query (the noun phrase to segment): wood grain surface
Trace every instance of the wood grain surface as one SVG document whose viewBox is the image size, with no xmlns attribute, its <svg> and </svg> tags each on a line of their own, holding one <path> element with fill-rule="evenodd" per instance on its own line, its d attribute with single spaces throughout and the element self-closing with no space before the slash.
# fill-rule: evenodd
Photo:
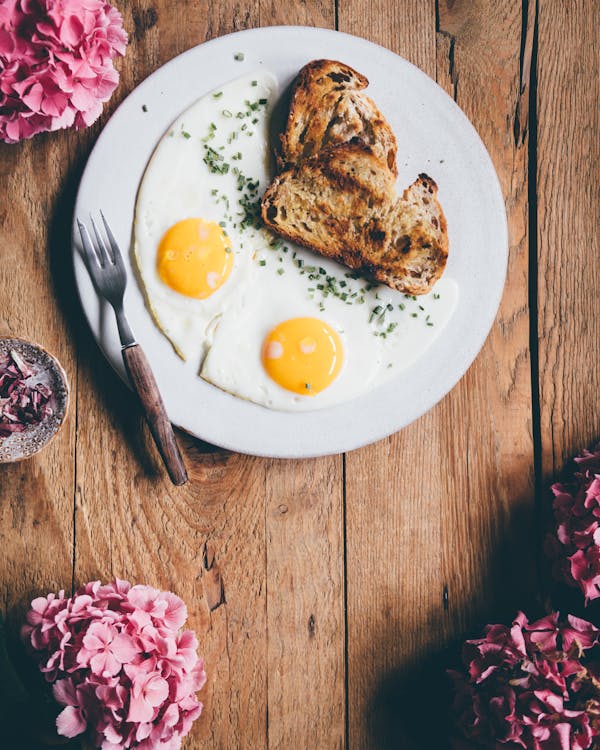
<svg viewBox="0 0 600 750">
<path fill-rule="evenodd" d="M 190 625 L 198 634 L 209 680 L 201 695 L 205 708 L 185 745 L 186 749 L 445 748 L 449 731 L 444 721 L 444 669 L 456 659 L 458 639 L 475 633 L 488 619 L 509 620 L 520 607 L 536 615 L 544 598 L 537 571 L 543 489 L 568 457 L 598 438 L 600 374 L 593 364 L 599 335 L 598 187 L 600 183 L 598 41 L 592 1 L 530 0 L 343 0 L 225 0 L 221 2 L 120 0 L 131 43 L 120 66 L 121 83 L 99 122 L 84 132 L 62 131 L 0 149 L 1 222 L 0 331 L 37 340 L 60 358 L 72 383 L 72 408 L 63 430 L 47 449 L 25 463 L 0 467 L 0 591 L 14 650 L 24 610 L 32 596 L 113 575 L 174 590 L 188 603 Z M 79 177 L 95 138 L 118 103 L 155 68 L 189 47 L 236 29 L 286 23 L 329 27 L 366 37 L 404 56 L 440 83 L 472 120 L 493 158 L 506 201 L 510 241 L 507 283 L 498 317 L 482 352 L 459 385 L 433 410 L 397 435 L 351 454 L 308 461 L 276 461 L 232 454 L 179 435 L 191 481 L 181 488 L 169 483 L 140 412 L 131 410 L 131 396 L 102 358 L 82 320 L 70 266 L 70 220 Z"/>
</svg>

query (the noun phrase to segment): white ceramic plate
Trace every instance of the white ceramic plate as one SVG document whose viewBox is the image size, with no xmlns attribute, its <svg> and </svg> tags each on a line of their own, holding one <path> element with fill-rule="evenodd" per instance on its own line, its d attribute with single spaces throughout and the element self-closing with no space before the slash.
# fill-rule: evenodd
<svg viewBox="0 0 600 750">
<path fill-rule="evenodd" d="M 458 283 L 459 303 L 446 328 L 417 362 L 390 382 L 343 406 L 303 413 L 276 412 L 229 395 L 201 380 L 190 366 L 178 359 L 166 338 L 156 328 L 144 304 L 142 292 L 132 271 L 125 298 L 126 314 L 151 363 L 172 422 L 203 440 L 238 452 L 279 457 L 306 457 L 338 453 L 365 445 L 396 432 L 429 410 L 458 382 L 481 348 L 495 317 L 503 289 L 507 259 L 507 225 L 502 193 L 490 157 L 472 125 L 451 98 L 422 71 L 388 50 L 359 38 L 329 30 L 304 27 L 268 27 L 239 32 L 196 46 L 160 68 L 135 89 L 118 108 L 99 137 L 86 166 L 77 196 L 75 216 L 86 217 L 101 207 L 109 221 L 130 267 L 129 249 L 136 192 L 150 154 L 169 124 L 186 108 L 210 90 L 255 69 L 266 68 L 276 75 L 282 92 L 303 65 L 314 58 L 334 58 L 350 64 L 370 79 L 369 93 L 392 124 L 399 143 L 398 163 L 400 183 L 407 185 L 421 172 L 428 172 L 439 184 L 439 195 L 449 226 L 450 257 L 445 274 Z M 117 330 L 112 310 L 98 300 L 80 256 L 79 239 L 73 232 L 75 276 L 83 308 L 94 336 L 113 367 L 125 379 Z M 243 62 L 234 58 L 241 51 Z"/>
</svg>

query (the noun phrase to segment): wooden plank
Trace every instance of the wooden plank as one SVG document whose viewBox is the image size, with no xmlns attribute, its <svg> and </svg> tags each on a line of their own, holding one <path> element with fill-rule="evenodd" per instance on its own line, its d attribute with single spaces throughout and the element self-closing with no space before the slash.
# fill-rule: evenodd
<svg viewBox="0 0 600 750">
<path fill-rule="evenodd" d="M 337 457 L 301 462 L 275 461 L 267 466 L 267 586 L 269 748 L 344 748 L 345 712 L 343 525 L 341 459 Z"/>
<path fill-rule="evenodd" d="M 538 274 L 540 402 L 543 482 L 546 486 L 563 467 L 565 461 L 600 438 L 600 413 L 598 405 L 600 373 L 595 365 L 600 329 L 598 294 L 600 287 L 600 239 L 597 229 L 599 215 L 600 147 L 598 136 L 600 123 L 599 38 L 597 26 L 597 4 L 590 1 L 573 3 L 540 3 L 537 101 L 538 105 L 537 187 L 538 201 Z"/>
<path fill-rule="evenodd" d="M 198 632 L 209 680 L 201 695 L 206 709 L 185 746 L 189 748 L 289 747 L 292 740 L 302 747 L 341 746 L 343 738 L 344 690 L 342 466 L 341 457 L 302 462 L 278 462 L 231 454 L 182 438 L 191 482 L 176 489 L 165 480 L 157 455 L 140 418 L 131 414 L 129 393 L 115 378 L 90 341 L 82 341 L 77 453 L 76 582 L 115 575 L 175 590 L 189 604 L 189 625 Z M 311 2 L 289 8 L 285 20 L 276 3 L 221 3 L 200 14 L 194 2 L 168 3 L 162 0 L 149 9 L 143 2 L 128 5 L 127 24 L 136 30 L 124 64 L 122 94 L 170 57 L 210 37 L 258 23 L 299 22 L 333 25 L 333 3 Z"/>
<path fill-rule="evenodd" d="M 510 617 L 533 585 L 533 556 L 526 535 L 531 523 L 533 461 L 530 416 L 530 371 L 528 345 L 527 146 L 516 149 L 512 130 L 519 92 L 521 8 L 513 2 L 434 2 L 398 4 L 381 0 L 368 12 L 361 0 L 353 0 L 340 6 L 340 29 L 369 37 L 408 58 L 442 83 L 475 124 L 494 160 L 507 201 L 511 251 L 507 284 L 498 319 L 481 354 L 461 383 L 437 407 L 395 437 L 347 456 L 346 470 L 348 658 L 348 734 L 351 747 L 422 747 L 425 726 L 432 744 L 443 746 L 443 735 L 433 739 L 444 718 L 431 722 L 432 699 L 445 664 L 440 652 L 454 638 L 488 617 Z"/>
<path fill-rule="evenodd" d="M 2 261 L 0 265 L 0 334 L 21 337 L 42 344 L 60 359 L 75 392 L 77 377 L 76 362 L 70 327 L 66 319 L 72 313 L 74 300 L 60 209 L 55 204 L 68 170 L 68 153 L 77 141 L 76 134 L 41 135 L 33 141 L 16 144 L 0 144 L 0 193 L 3 197 L 0 213 L 0 241 Z M 75 399 L 73 395 L 67 420 L 58 436 L 39 454 L 24 462 L 0 466 L 0 597 L 14 636 L 18 631 L 24 611 L 32 598 L 48 591 L 71 587 L 73 543 L 73 462 L 75 431 Z"/>
</svg>

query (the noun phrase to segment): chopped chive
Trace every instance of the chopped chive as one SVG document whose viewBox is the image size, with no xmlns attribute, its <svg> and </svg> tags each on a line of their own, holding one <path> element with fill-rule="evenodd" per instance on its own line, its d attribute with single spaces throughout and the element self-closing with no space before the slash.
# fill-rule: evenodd
<svg viewBox="0 0 600 750">
<path fill-rule="evenodd" d="M 260 260 L 259 263 L 260 266 L 265 266 L 266 264 L 266 260 L 262 259 L 264 260 Z"/>
<path fill-rule="evenodd" d="M 190 139 L 191 137 L 190 133 L 186 131 L 182 131 L 182 136 L 186 139 Z"/>
<path fill-rule="evenodd" d="M 221 91 L 213 93 L 213 98 L 217 99 L 221 97 L 224 94 L 222 93 L 224 92 Z"/>
<path fill-rule="evenodd" d="M 258 85 L 258 81 L 257 80 L 253 80 L 251 83 L 252 86 L 254 87 Z"/>
<path fill-rule="evenodd" d="M 282 275 L 284 274 L 284 270 L 283 268 L 279 268 L 277 271 L 278 275 Z"/>
<path fill-rule="evenodd" d="M 234 55 L 234 59 L 237 61 L 242 61 L 246 58 L 245 57 L 244 53 L 240 52 L 239 52 Z"/>
<path fill-rule="evenodd" d="M 223 110 L 222 111 L 222 115 L 227 118 L 232 118 L 233 116 L 232 112 L 230 110 L 226 109 L 225 109 Z"/>
<path fill-rule="evenodd" d="M 142 110 L 143 112 L 147 112 L 148 110 L 148 108 L 146 104 L 143 104 L 142 106 Z"/>
</svg>

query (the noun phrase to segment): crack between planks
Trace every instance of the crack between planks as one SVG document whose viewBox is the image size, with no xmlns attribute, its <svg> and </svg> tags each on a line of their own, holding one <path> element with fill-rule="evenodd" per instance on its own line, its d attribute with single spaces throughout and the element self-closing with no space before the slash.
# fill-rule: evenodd
<svg viewBox="0 0 600 750">
<path fill-rule="evenodd" d="M 528 228 L 529 261 L 528 265 L 529 287 L 529 333 L 532 411 L 532 430 L 534 473 L 534 492 L 537 538 L 536 551 L 536 574 L 543 601 L 547 598 L 542 566 L 544 529 L 542 520 L 544 516 L 543 509 L 544 494 L 542 468 L 541 410 L 538 326 L 539 314 L 538 279 L 538 246 L 537 141 L 537 57 L 538 35 L 538 0 L 523 0 L 523 32 L 520 97 L 515 116 L 515 142 L 518 148 L 527 138 Z"/>
<path fill-rule="evenodd" d="M 71 588 L 71 593 L 74 594 L 75 588 L 76 548 L 76 535 L 77 521 L 76 517 L 77 507 L 77 479 L 78 457 L 79 412 L 79 398 L 80 350 L 78 345 L 77 350 L 75 384 L 75 427 L 74 448 L 73 455 L 74 459 L 73 474 L 73 502 L 72 523 L 73 527 L 72 558 L 71 575 L 72 573 Z"/>
<path fill-rule="evenodd" d="M 264 502 L 264 555 L 265 616 L 266 656 L 267 669 L 265 671 L 265 687 L 266 695 L 265 718 L 265 731 L 266 735 L 265 742 L 265 750 L 269 750 L 270 741 L 269 732 L 269 675 L 268 662 L 269 640 L 268 592 L 268 585 L 269 579 L 268 572 L 268 547 L 269 543 L 268 528 L 268 501 Z M 268 485 L 269 466 L 265 466 L 265 475 L 264 479 L 265 485 L 265 498 L 269 498 Z"/>
<path fill-rule="evenodd" d="M 342 455 L 342 512 L 343 534 L 343 600 L 344 622 L 344 685 L 345 701 L 344 724 L 344 740 L 346 750 L 350 747 L 349 740 L 349 672 L 348 667 L 349 663 L 348 640 L 348 579 L 347 572 L 348 568 L 347 561 L 347 464 L 347 456 L 344 452 Z"/>
<path fill-rule="evenodd" d="M 458 100 L 458 83 L 459 77 L 455 62 L 455 54 L 456 36 L 453 34 L 441 28 L 440 15 L 439 0 L 435 0 L 435 32 L 449 40 L 448 59 L 448 73 L 452 86 L 452 97 L 456 103 Z M 439 80 L 437 65 L 437 44 L 436 47 L 436 80 Z"/>
<path fill-rule="evenodd" d="M 515 144 L 518 148 L 524 145 L 532 115 L 535 116 L 535 109 L 532 113 L 531 101 L 532 93 L 532 84 L 536 83 L 535 76 L 534 43 L 537 57 L 537 29 L 538 7 L 537 0 L 522 0 L 522 26 L 520 56 L 519 96 L 517 100 L 514 121 L 514 134 Z"/>
</svg>

